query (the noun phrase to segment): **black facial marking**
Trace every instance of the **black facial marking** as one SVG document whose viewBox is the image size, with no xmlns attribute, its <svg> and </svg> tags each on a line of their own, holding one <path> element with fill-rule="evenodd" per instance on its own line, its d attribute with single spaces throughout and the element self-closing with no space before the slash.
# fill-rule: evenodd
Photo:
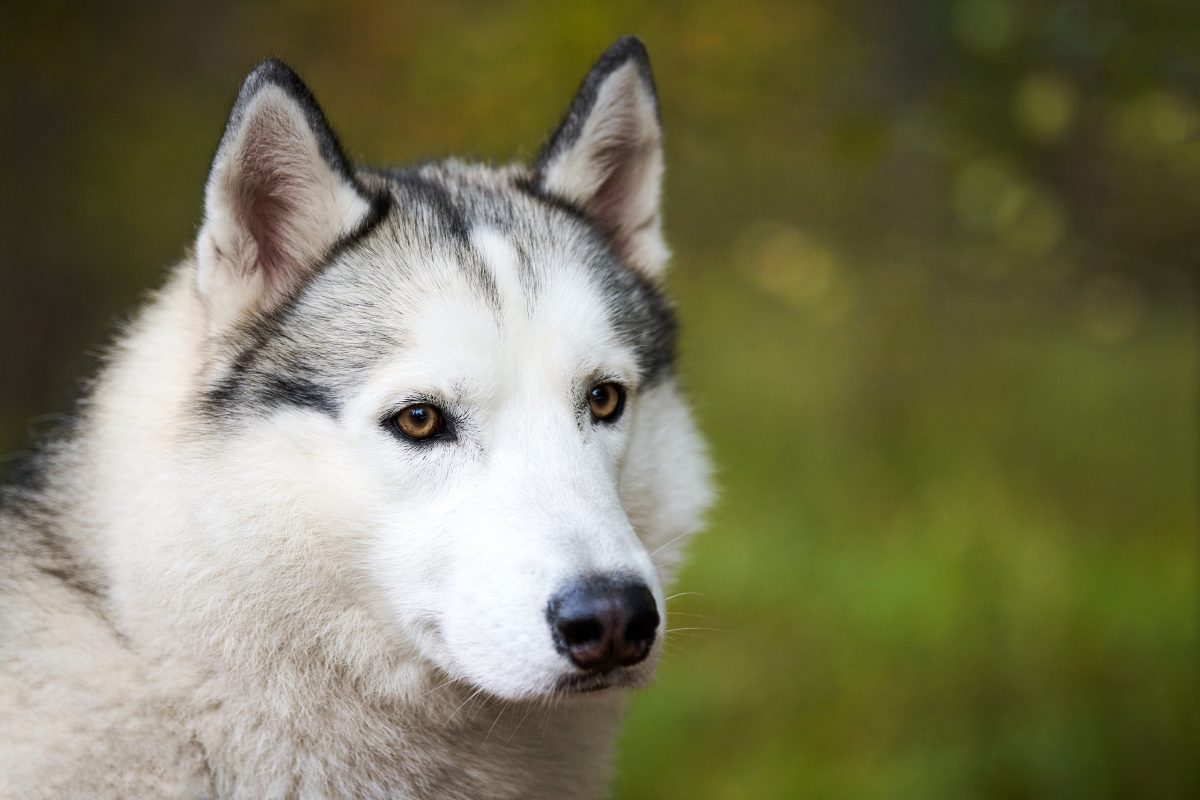
<svg viewBox="0 0 1200 800">
<path fill-rule="evenodd" d="M 480 293 L 495 313 L 499 313 L 501 306 L 500 294 L 494 276 L 487 266 L 478 252 L 470 246 L 464 246 L 457 252 L 457 259 L 460 266 L 467 274 L 479 289 Z"/>
<path fill-rule="evenodd" d="M 619 263 L 614 255 L 592 267 L 600 279 L 610 319 L 616 331 L 634 350 L 638 363 L 643 389 L 652 386 L 671 373 L 674 367 L 678 334 L 678 322 L 672 306 L 661 288 L 637 271 Z"/>
<path fill-rule="evenodd" d="M 421 166 L 372 170 L 373 174 L 377 174 L 388 179 L 396 193 L 400 213 L 411 212 L 417 207 L 422 207 L 428 211 L 429 221 L 440 227 L 443 234 L 464 243 L 468 240 L 470 227 L 463 209 L 457 204 L 447 186 L 421 174 Z"/>
<path fill-rule="evenodd" d="M 528 250 L 519 239 L 514 239 L 512 243 L 515 251 L 518 269 L 518 279 L 523 295 L 528 299 L 533 298 L 541 288 L 541 283 L 538 273 L 533 267 Z"/>
<path fill-rule="evenodd" d="M 275 365 L 268 358 L 262 363 L 254 363 L 251 358 L 251 365 L 232 370 L 220 382 L 205 393 L 202 400 L 202 408 L 211 415 L 223 415 L 237 408 L 267 412 L 283 407 L 302 408 L 335 416 L 341 409 L 335 392 L 318 381 L 314 370 L 301 366 Z"/>
<path fill-rule="evenodd" d="M 221 379 L 201 395 L 200 409 L 210 417 L 227 416 L 237 408 L 267 410 L 290 405 L 336 415 L 338 407 L 332 391 L 317 382 L 312 368 L 294 360 L 281 360 L 271 349 L 271 345 L 287 339 L 283 331 L 288 316 L 293 311 L 296 298 L 242 327 L 242 347 L 227 368 Z"/>
<path fill-rule="evenodd" d="M 260 360 L 260 356 L 270 343 L 278 338 L 282 323 L 295 301 L 295 296 L 284 304 L 243 324 L 237 334 L 240 339 L 240 348 L 229 364 L 221 379 L 202 394 L 200 402 L 201 409 L 210 416 L 221 416 L 243 401 L 254 394 L 245 390 Z"/>
<path fill-rule="evenodd" d="M 560 196 L 548 193 L 542 190 L 536 177 L 525 175 L 518 178 L 514 183 L 514 187 L 528 196 L 558 211 L 584 222 L 589 222 L 588 216 L 584 210 L 574 203 Z"/>
<path fill-rule="evenodd" d="M 291 406 L 309 409 L 336 416 L 339 407 L 332 390 L 305 378 L 287 375 L 273 375 L 267 377 L 257 391 L 259 401 L 268 406 Z"/>
</svg>

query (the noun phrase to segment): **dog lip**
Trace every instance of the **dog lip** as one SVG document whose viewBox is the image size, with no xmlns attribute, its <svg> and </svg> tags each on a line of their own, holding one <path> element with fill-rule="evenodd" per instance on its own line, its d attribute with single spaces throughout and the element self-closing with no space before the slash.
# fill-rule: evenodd
<svg viewBox="0 0 1200 800">
<path fill-rule="evenodd" d="M 555 684 L 554 693 L 571 694 L 584 694 L 597 692 L 609 689 L 629 688 L 634 683 L 623 670 L 612 670 L 601 673 L 589 674 L 571 674 L 560 677 Z"/>
<path fill-rule="evenodd" d="M 567 675 L 558 679 L 555 686 L 555 692 L 576 693 L 585 693 L 599 691 L 609 687 L 613 684 L 611 672 L 602 674 L 580 675 Z"/>
<path fill-rule="evenodd" d="M 591 693 L 605 690 L 612 687 L 607 684 L 602 683 L 594 686 L 581 688 L 577 690 L 580 693 Z"/>
</svg>

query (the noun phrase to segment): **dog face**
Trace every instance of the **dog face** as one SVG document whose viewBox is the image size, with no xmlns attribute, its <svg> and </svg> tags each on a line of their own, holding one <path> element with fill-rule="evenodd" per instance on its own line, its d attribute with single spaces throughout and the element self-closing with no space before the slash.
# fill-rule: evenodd
<svg viewBox="0 0 1200 800">
<path fill-rule="evenodd" d="M 621 40 L 604 55 L 585 80 L 569 112 L 532 167 L 494 168 L 452 161 L 390 172 L 351 169 L 306 87 L 283 65 L 268 61 L 249 76 L 227 125 L 207 186 L 205 217 L 197 245 L 196 287 L 207 317 L 208 366 L 197 418 L 221 474 L 228 475 L 229 512 L 261 531 L 263 519 L 280 518 L 293 532 L 280 538 L 301 575 L 307 548 L 337 566 L 318 591 L 351 592 L 397 642 L 450 675 L 509 699 L 641 684 L 651 677 L 663 639 L 664 584 L 708 501 L 707 462 L 673 376 L 676 321 L 659 285 L 667 255 L 660 230 L 661 139 L 654 88 L 644 50 L 636 40 Z"/>
</svg>

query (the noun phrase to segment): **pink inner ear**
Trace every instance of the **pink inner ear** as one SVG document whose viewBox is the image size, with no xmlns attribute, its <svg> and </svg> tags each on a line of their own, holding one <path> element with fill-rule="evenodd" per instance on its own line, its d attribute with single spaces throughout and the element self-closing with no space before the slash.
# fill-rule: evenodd
<svg viewBox="0 0 1200 800">
<path fill-rule="evenodd" d="M 614 234 L 622 227 L 637 228 L 636 224 L 631 225 L 625 218 L 640 177 L 636 172 L 641 168 L 644 146 L 632 139 L 612 141 L 596 153 L 595 160 L 604 178 L 588 206 L 589 212 Z"/>
<path fill-rule="evenodd" d="M 633 111 L 616 112 L 605 124 L 607 129 L 596 144 L 596 149 L 592 156 L 593 164 L 603 177 L 600 184 L 586 204 L 587 213 L 611 236 L 622 257 L 630 257 L 628 236 L 652 222 L 654 218 L 653 211 L 644 219 L 630 218 L 636 210 L 631 207 L 645 177 L 641 172 L 646 166 L 647 157 L 654 144 L 643 137 Z"/>
<path fill-rule="evenodd" d="M 236 171 L 239 175 L 237 198 L 238 213 L 255 243 L 256 253 L 252 269 L 261 270 L 268 284 L 278 289 L 298 280 L 309 265 L 306 261 L 312 257 L 301 252 L 302 232 L 298 228 L 298 215 L 304 184 L 301 172 L 313 166 L 300 163 L 304 158 L 304 144 L 291 128 L 290 120 L 253 119 L 244 135 L 248 145 L 241 153 Z"/>
</svg>

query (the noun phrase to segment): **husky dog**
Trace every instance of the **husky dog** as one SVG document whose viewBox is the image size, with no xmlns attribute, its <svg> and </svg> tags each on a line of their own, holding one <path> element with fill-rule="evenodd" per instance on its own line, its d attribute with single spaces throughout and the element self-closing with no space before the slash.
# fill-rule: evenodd
<svg viewBox="0 0 1200 800">
<path fill-rule="evenodd" d="M 668 254 L 660 226 L 661 132 L 654 85 L 643 44 L 626 37 L 603 54 L 533 164 L 494 167 L 454 160 L 391 170 L 352 167 L 305 84 L 277 60 L 251 72 L 233 107 L 205 187 L 203 222 L 194 247 L 115 345 L 72 430 L 43 453 L 34 479 L 8 491 L 0 526 L 0 794 L 4 797 L 594 798 L 604 794 L 625 691 L 650 681 L 663 643 L 666 586 L 710 499 L 707 459 L 673 374 L 677 324 L 661 285 Z"/>
</svg>

